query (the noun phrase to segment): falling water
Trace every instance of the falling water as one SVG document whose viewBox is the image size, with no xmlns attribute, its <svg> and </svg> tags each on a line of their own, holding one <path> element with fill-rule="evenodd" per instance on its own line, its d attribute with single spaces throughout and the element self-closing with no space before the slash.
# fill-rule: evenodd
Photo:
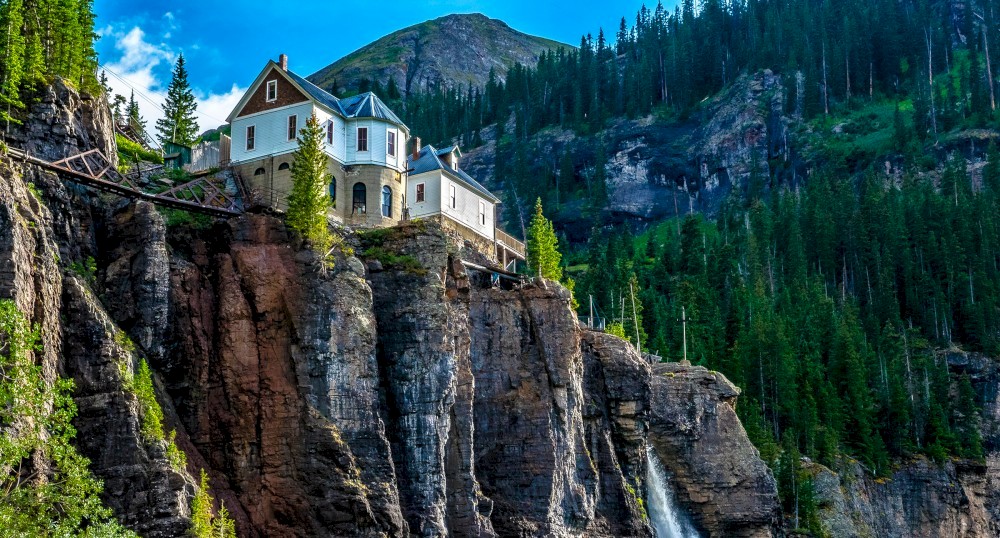
<svg viewBox="0 0 1000 538">
<path fill-rule="evenodd" d="M 650 519 L 657 538 L 698 538 L 698 534 L 686 520 L 679 508 L 675 503 L 672 490 L 669 485 L 666 473 L 660 461 L 652 447 L 647 447 L 647 486 L 648 496 L 647 503 Z"/>
</svg>

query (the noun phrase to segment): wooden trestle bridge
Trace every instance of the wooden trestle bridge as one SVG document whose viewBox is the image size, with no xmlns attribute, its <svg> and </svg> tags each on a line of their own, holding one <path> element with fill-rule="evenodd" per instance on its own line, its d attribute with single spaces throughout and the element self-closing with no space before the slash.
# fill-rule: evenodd
<svg viewBox="0 0 1000 538">
<path fill-rule="evenodd" d="M 100 150 L 94 149 L 53 162 L 33 156 L 24 151 L 8 148 L 6 153 L 15 158 L 57 173 L 64 179 L 105 192 L 128 198 L 145 200 L 157 205 L 223 217 L 237 216 L 245 212 L 242 201 L 226 193 L 223 180 L 207 175 L 182 184 L 172 186 L 161 192 L 145 191 L 139 184 L 139 174 L 121 174 Z M 239 178 L 236 182 L 239 189 Z"/>
</svg>

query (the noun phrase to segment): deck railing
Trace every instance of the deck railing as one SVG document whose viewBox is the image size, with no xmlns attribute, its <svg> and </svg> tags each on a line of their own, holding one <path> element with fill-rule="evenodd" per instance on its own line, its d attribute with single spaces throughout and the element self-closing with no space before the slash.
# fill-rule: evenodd
<svg viewBox="0 0 1000 538">
<path fill-rule="evenodd" d="M 525 244 L 506 233 L 498 228 L 495 231 L 495 240 L 498 245 L 513 253 L 522 260 L 525 259 L 526 251 Z"/>
</svg>

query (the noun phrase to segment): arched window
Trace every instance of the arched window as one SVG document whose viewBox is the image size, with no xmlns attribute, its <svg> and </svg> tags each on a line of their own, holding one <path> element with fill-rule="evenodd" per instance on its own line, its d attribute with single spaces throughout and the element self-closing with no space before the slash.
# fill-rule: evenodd
<svg viewBox="0 0 1000 538">
<path fill-rule="evenodd" d="M 266 171 L 265 168 L 262 167 L 255 169 L 254 176 L 258 176 L 265 175 Z"/>
<path fill-rule="evenodd" d="M 336 178 L 331 176 L 331 180 L 329 186 L 329 195 L 331 203 L 336 203 Z"/>
<path fill-rule="evenodd" d="M 352 212 L 356 214 L 359 213 L 363 214 L 366 213 L 366 187 L 363 183 L 359 182 L 353 186 L 353 201 Z"/>
<path fill-rule="evenodd" d="M 290 167 L 289 163 L 285 162 L 284 162 L 280 164 L 278 168 L 279 171 L 288 170 Z"/>
<path fill-rule="evenodd" d="M 392 192 L 390 186 L 383 186 L 382 191 L 382 216 L 392 218 Z"/>
</svg>

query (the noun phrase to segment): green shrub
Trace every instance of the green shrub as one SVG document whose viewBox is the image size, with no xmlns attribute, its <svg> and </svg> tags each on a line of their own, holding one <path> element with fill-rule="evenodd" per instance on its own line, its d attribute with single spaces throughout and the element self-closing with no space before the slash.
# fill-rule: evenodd
<svg viewBox="0 0 1000 538">
<path fill-rule="evenodd" d="M 43 199 L 41 193 L 38 188 L 34 183 L 29 182 L 25 184 L 32 195 L 38 202 L 42 202 Z"/>
<path fill-rule="evenodd" d="M 172 430 L 166 439 L 167 443 L 166 452 L 166 456 L 172 467 L 179 472 L 186 470 L 187 463 L 186 454 L 177 447 L 176 442 L 176 430 Z"/>
<path fill-rule="evenodd" d="M 91 256 L 80 262 L 72 262 L 69 266 L 70 270 L 85 280 L 88 284 L 92 286 L 96 284 L 96 276 L 97 268 L 95 259 Z"/>
<path fill-rule="evenodd" d="M 605 329 L 606 333 L 628 340 L 627 336 L 626 336 L 624 327 L 622 323 L 616 321 L 608 324 Z"/>
<path fill-rule="evenodd" d="M 188 227 L 197 230 L 206 230 L 210 228 L 215 221 L 211 216 L 173 208 L 167 208 L 162 206 L 157 209 L 164 216 L 166 228 L 171 229 L 179 227 Z"/>
<path fill-rule="evenodd" d="M 125 137 L 120 134 L 116 133 L 116 143 L 120 161 L 126 162 L 130 164 L 135 162 L 137 158 L 142 161 L 158 164 L 163 164 L 163 157 L 157 152 L 148 150 L 139 144 Z"/>
<path fill-rule="evenodd" d="M 48 380 L 34 360 L 33 352 L 38 350 L 39 329 L 30 327 L 28 321 L 11 300 L 0 301 L 0 363 L 0 424 L 18 426 L 0 429 L 0 535 L 41 537 L 74 536 L 129 537 L 136 536 L 114 520 L 110 510 L 102 505 L 99 496 L 103 485 L 90 474 L 88 460 L 77 452 L 72 443 L 76 433 L 71 422 L 78 411 L 72 398 L 73 381 L 65 379 Z M 31 469 L 42 460 L 48 470 L 43 480 L 33 476 Z"/>
<path fill-rule="evenodd" d="M 427 269 L 414 257 L 410 255 L 402 255 L 390 252 L 382 247 L 371 247 L 364 251 L 362 255 L 364 258 L 377 259 L 385 268 L 401 270 L 415 275 L 422 276 L 427 274 Z"/>
<path fill-rule="evenodd" d="M 143 358 L 140 362 L 132 384 L 132 390 L 139 402 L 142 416 L 141 432 L 148 441 L 165 440 L 162 423 L 163 419 L 163 412 L 156 398 L 152 375 L 147 362 Z"/>
</svg>

